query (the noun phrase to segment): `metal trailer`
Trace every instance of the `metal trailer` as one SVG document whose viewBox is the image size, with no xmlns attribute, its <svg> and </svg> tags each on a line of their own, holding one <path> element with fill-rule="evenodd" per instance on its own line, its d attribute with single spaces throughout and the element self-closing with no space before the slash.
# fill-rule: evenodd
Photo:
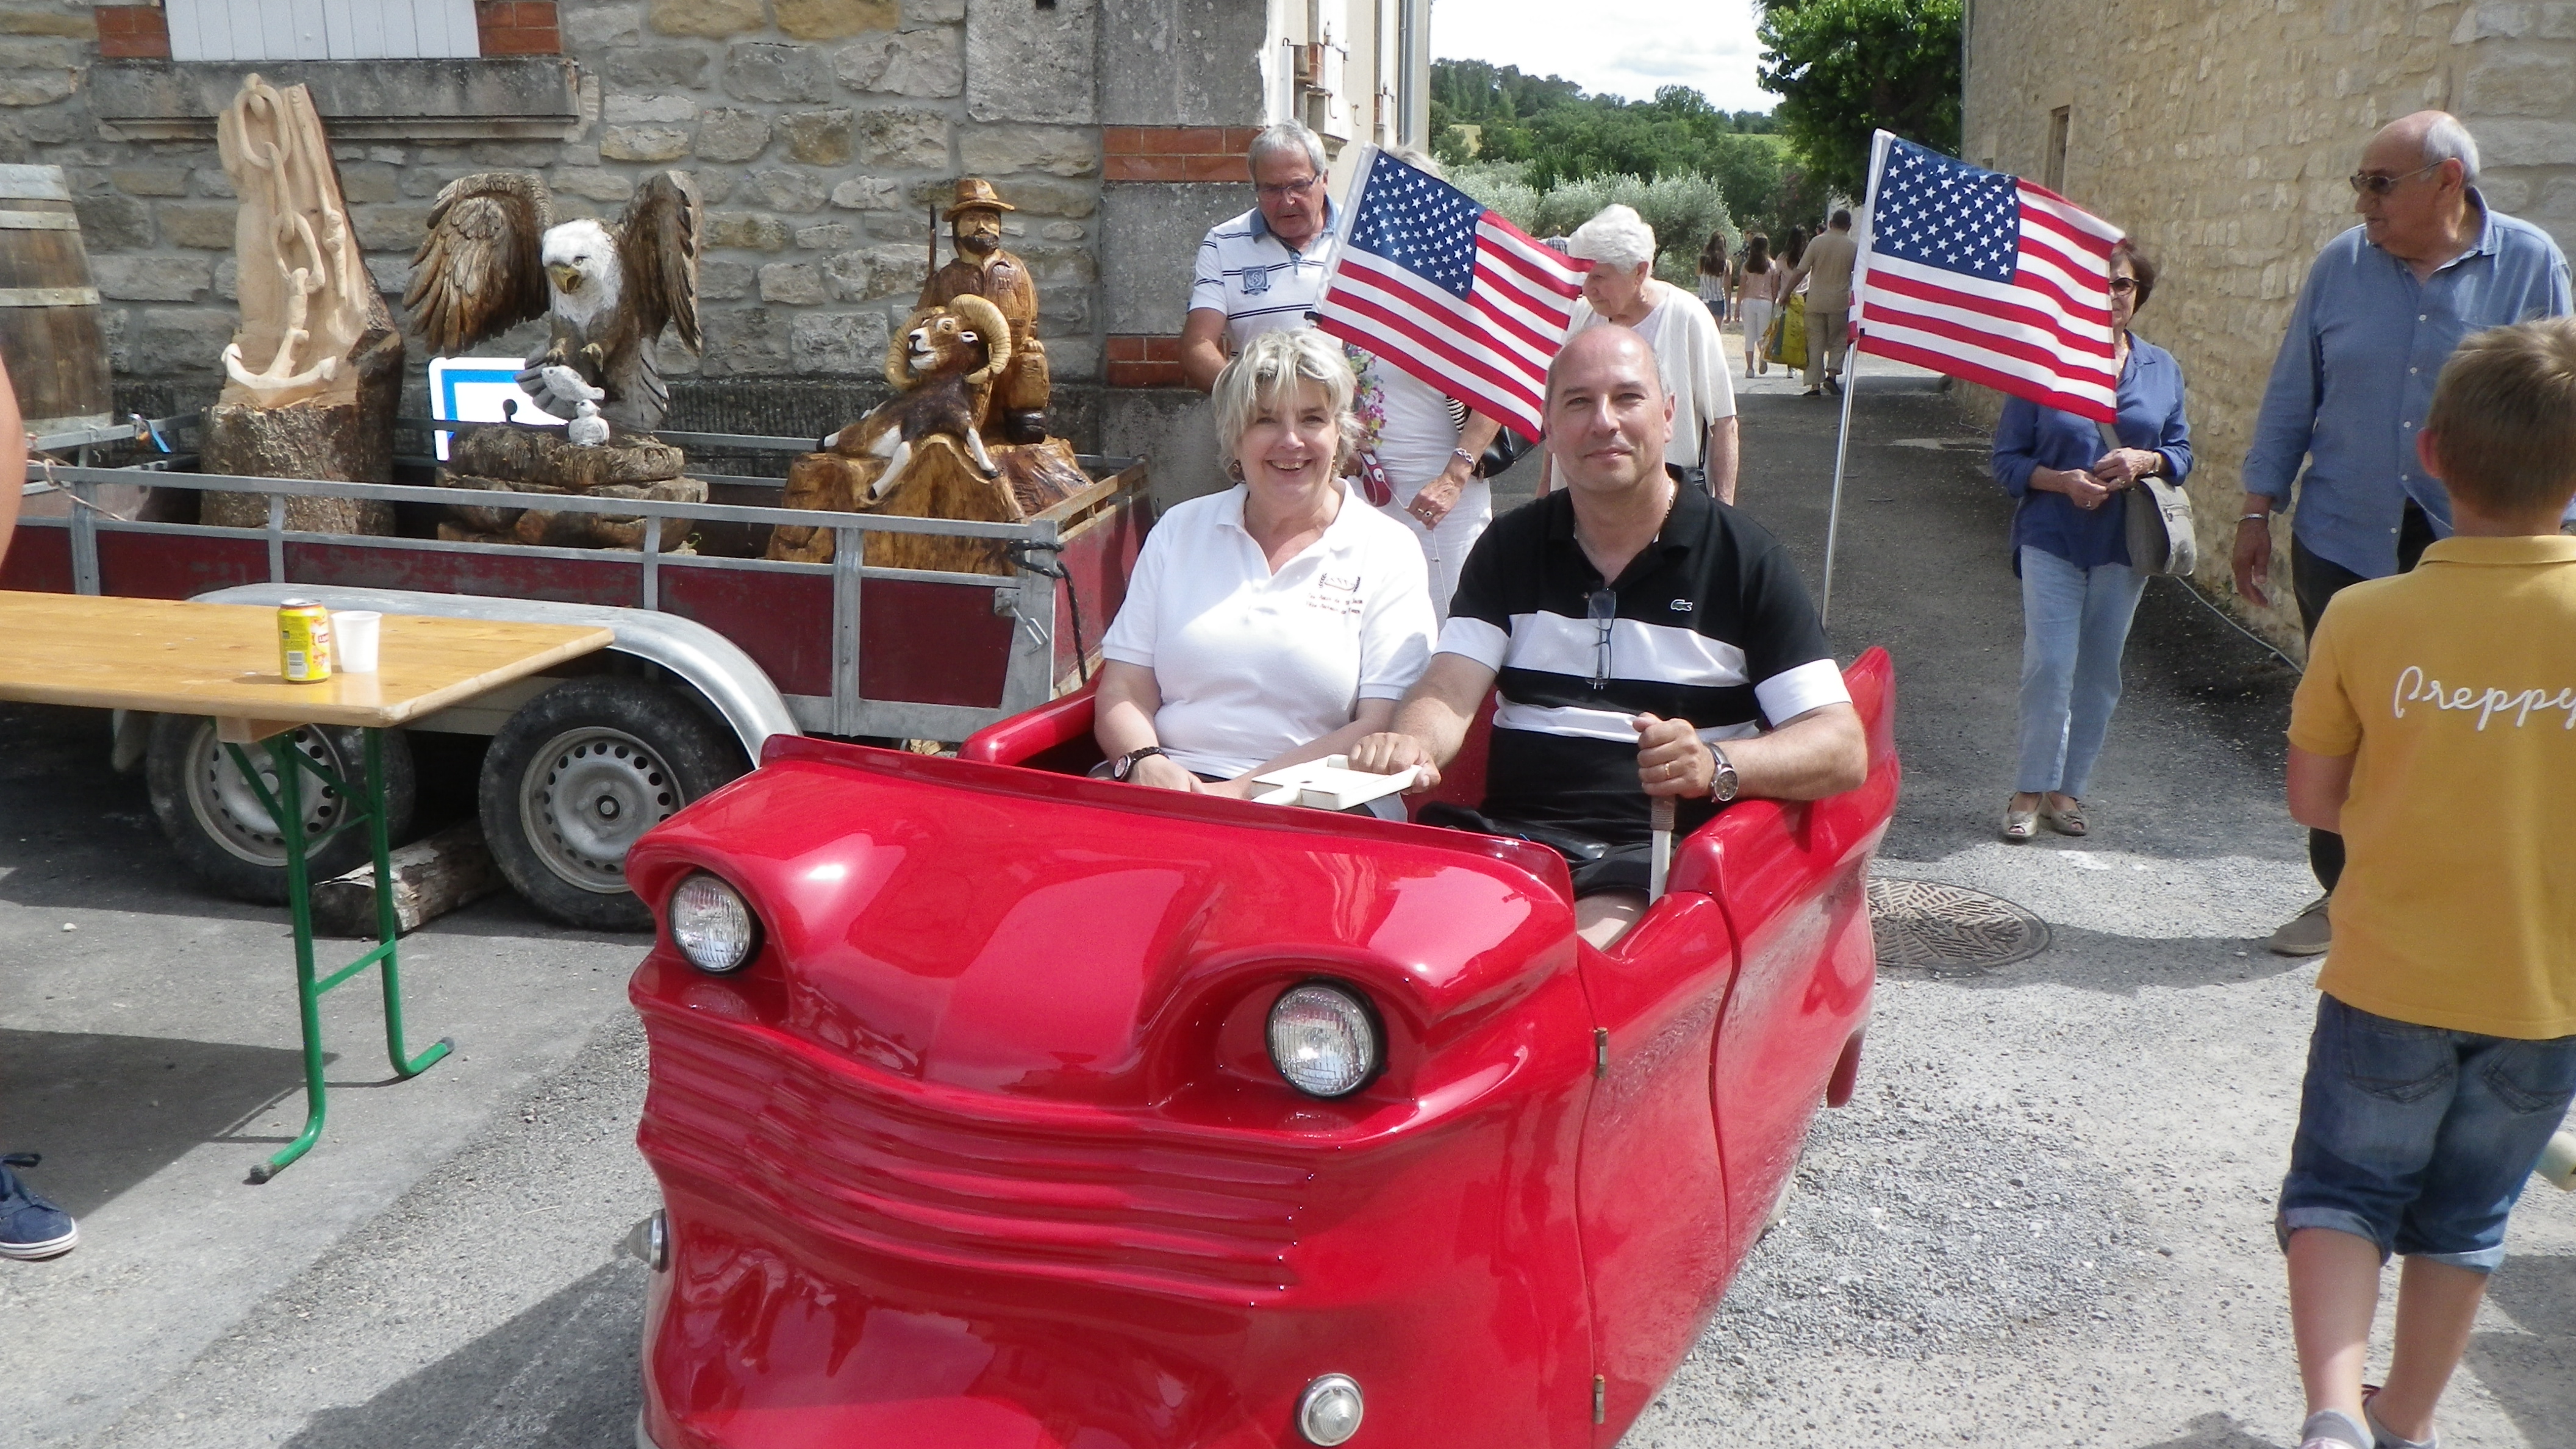
<svg viewBox="0 0 2576 1449">
<path fill-rule="evenodd" d="M 634 552 L 301 532 L 285 528 L 284 496 L 389 500 L 414 533 L 450 504 L 528 508 L 532 494 L 203 474 L 183 451 L 120 467 L 92 466 L 93 449 L 130 440 L 162 443 L 194 418 L 138 419 L 127 425 L 30 439 L 34 450 L 76 453 L 79 462 L 31 464 L 30 503 L 57 491 L 70 501 L 61 515 L 25 517 L 0 573 L 0 589 L 274 604 L 290 596 L 381 612 L 604 625 L 617 636 L 610 650 L 579 667 L 503 688 L 414 725 L 413 730 L 491 736 L 477 788 L 478 814 L 494 856 L 519 892 L 556 919 L 593 928 L 647 928 L 650 915 L 624 886 L 624 848 L 659 819 L 749 768 L 772 733 L 953 741 L 1079 685 L 1088 675 L 1151 518 L 1141 460 L 1084 456 L 1091 487 L 1022 523 L 991 523 L 779 508 L 783 479 L 689 470 L 711 485 L 707 504 L 542 495 L 546 510 L 685 519 L 742 551 L 770 524 L 832 528 L 837 546 L 828 565 L 664 551 L 654 526 Z M 161 827 L 192 869 L 228 895 L 284 901 L 284 841 L 206 720 L 119 716 L 112 759 L 119 770 L 145 765 Z M 1000 541 L 1014 567 L 1008 576 L 877 567 L 865 563 L 867 534 L 923 533 Z M 265 528 L 220 527 L 126 517 L 151 489 L 269 494 Z M 658 436 L 698 454 L 814 452 L 816 439 L 664 431 Z M 358 731 L 304 729 L 296 745 L 334 774 L 360 767 Z M 387 791 L 396 830 L 408 825 L 415 785 L 409 747 L 398 733 L 387 738 Z M 357 866 L 362 832 L 345 831 L 319 852 L 317 875 Z M 327 793 L 308 803 L 308 833 L 328 831 L 345 804 Z M 479 425 L 405 418 L 405 427 L 452 432 Z M 406 456 L 401 467 L 414 477 L 432 460 Z"/>
</svg>

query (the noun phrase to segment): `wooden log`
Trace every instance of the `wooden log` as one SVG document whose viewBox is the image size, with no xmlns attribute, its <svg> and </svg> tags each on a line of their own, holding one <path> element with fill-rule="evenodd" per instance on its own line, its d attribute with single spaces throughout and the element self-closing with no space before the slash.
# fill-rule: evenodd
<svg viewBox="0 0 2576 1449">
<path fill-rule="evenodd" d="M 562 429 L 547 427 L 478 428 L 461 434 L 451 446 L 448 466 L 459 474 L 541 483 L 560 490 L 585 492 L 611 485 L 649 484 L 681 477 L 685 470 L 684 450 L 646 434 L 619 433 L 603 445 L 583 446 L 570 443 Z"/>
<path fill-rule="evenodd" d="M 469 820 L 396 850 L 391 854 L 393 899 L 398 934 L 408 934 L 424 923 L 500 889 L 505 883 L 485 843 L 479 823 Z M 372 863 L 316 885 L 312 898 L 316 927 L 326 935 L 373 939 L 378 928 Z"/>
<path fill-rule="evenodd" d="M 354 402 L 337 403 L 318 397 L 273 408 L 221 400 L 205 410 L 200 452 L 203 471 L 238 476 L 386 483 L 392 480 L 393 425 L 401 382 L 403 347 L 399 333 L 386 329 L 367 333 L 353 358 L 360 378 Z M 299 531 L 390 536 L 395 530 L 395 510 L 389 501 L 286 497 L 285 527 Z M 207 493 L 201 499 L 197 521 L 212 526 L 265 527 L 269 494 Z"/>
<path fill-rule="evenodd" d="M 644 527 L 642 515 L 615 515 L 459 504 L 451 507 L 461 536 L 541 546 L 640 549 Z M 533 503 L 544 497 L 579 494 L 586 497 L 703 504 L 709 488 L 703 480 L 681 477 L 640 485 L 604 485 L 583 490 L 517 479 L 478 477 L 442 468 L 437 476 L 440 486 L 528 494 Z M 682 548 L 694 524 L 686 518 L 662 518 L 659 550 L 674 553 Z"/>
<path fill-rule="evenodd" d="M 826 453 L 806 454 L 791 465 L 782 506 L 975 521 L 1019 522 L 1091 486 L 1068 442 L 1060 438 L 1029 445 L 994 445 L 987 448 L 1002 474 L 988 480 L 952 439 L 935 435 L 921 440 L 893 494 L 872 504 L 865 500 L 886 466 L 881 459 Z M 1006 576 L 1013 572 L 1006 549 L 1000 541 L 872 532 L 865 535 L 865 557 L 869 565 Z M 773 528 L 766 558 L 829 563 L 835 552 L 831 530 L 781 525 Z"/>
</svg>

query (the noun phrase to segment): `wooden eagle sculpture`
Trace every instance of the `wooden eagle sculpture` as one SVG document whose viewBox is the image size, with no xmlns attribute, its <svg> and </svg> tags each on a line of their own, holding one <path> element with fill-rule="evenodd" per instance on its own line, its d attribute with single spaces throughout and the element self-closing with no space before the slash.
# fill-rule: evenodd
<svg viewBox="0 0 2576 1449">
<path fill-rule="evenodd" d="M 487 172 L 460 178 L 438 193 L 403 302 L 433 355 L 456 355 L 527 321 L 548 317 L 552 336 L 517 380 L 547 413 L 571 421 L 588 401 L 609 424 L 622 431 L 649 433 L 660 427 L 670 400 L 654 348 L 667 325 L 692 352 L 702 345 L 696 303 L 701 207 L 692 182 L 682 173 L 665 170 L 640 183 L 615 229 L 590 218 L 554 224 L 548 191 L 536 176 L 518 172 Z"/>
</svg>

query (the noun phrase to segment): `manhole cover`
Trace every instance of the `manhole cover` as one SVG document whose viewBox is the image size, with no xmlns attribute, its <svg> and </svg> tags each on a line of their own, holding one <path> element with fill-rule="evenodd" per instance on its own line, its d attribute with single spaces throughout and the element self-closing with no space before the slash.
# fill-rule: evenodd
<svg viewBox="0 0 2576 1449">
<path fill-rule="evenodd" d="M 2047 948 L 2051 938 L 2047 925 L 2032 913 L 1999 897 L 1954 885 L 1928 880 L 1873 878 L 1867 888 L 1879 968 L 1947 972 L 1979 971 L 2024 960 Z"/>
</svg>

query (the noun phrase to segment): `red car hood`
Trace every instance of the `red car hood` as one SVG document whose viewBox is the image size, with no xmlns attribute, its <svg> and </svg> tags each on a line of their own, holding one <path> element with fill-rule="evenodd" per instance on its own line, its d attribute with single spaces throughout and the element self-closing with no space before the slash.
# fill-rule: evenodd
<svg viewBox="0 0 2576 1449">
<path fill-rule="evenodd" d="M 1573 961 L 1563 864 L 1550 850 L 1520 842 L 777 736 L 759 770 L 676 816 L 634 847 L 626 868 L 642 898 L 658 904 L 691 869 L 709 869 L 743 892 L 766 933 L 754 966 L 720 983 L 681 967 L 664 941 L 657 956 L 771 1027 L 879 1070 L 935 1086 L 1117 1107 L 1155 1103 L 1205 1077 L 1214 1022 L 1203 1019 L 1244 975 L 1319 974 L 1356 981 L 1391 1015 L 1390 1073 L 1402 1071 L 1444 1035 L 1467 1028 Z"/>
</svg>

